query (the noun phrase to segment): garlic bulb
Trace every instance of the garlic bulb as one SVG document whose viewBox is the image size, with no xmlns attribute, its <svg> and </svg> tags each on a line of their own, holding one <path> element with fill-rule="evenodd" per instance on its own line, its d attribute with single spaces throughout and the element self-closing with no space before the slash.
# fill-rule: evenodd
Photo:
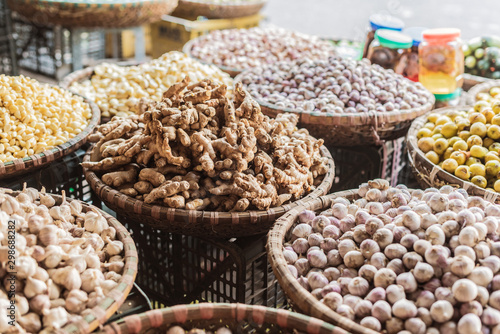
<svg viewBox="0 0 500 334">
<path fill-rule="evenodd" d="M 79 289 L 82 285 L 82 281 L 83 273 L 81 277 L 79 272 L 75 268 L 71 267 L 65 267 L 56 269 L 51 277 L 54 282 L 65 287 L 68 290 Z"/>
<path fill-rule="evenodd" d="M 61 328 L 67 323 L 68 319 L 68 314 L 66 310 L 62 307 L 57 307 L 52 309 L 44 311 L 43 314 L 43 323 L 48 325 L 50 327 L 48 328 L 59 329 Z"/>
<path fill-rule="evenodd" d="M 100 286 L 105 279 L 103 273 L 98 269 L 88 268 L 90 269 L 85 270 L 81 275 L 82 284 L 81 286 L 82 290 L 88 293 L 89 293 L 95 290 L 95 288 Z"/>
<path fill-rule="evenodd" d="M 86 213 L 84 217 L 84 226 L 85 230 L 95 233 L 100 234 L 107 228 L 109 227 L 106 220 L 103 218 L 101 214 L 93 210 L 91 210 Z"/>
<path fill-rule="evenodd" d="M 29 277 L 28 277 L 26 281 L 26 284 L 24 289 L 24 293 L 27 298 L 31 298 L 35 296 L 36 295 L 43 294 L 47 292 L 47 285 L 43 281 Z"/>
<path fill-rule="evenodd" d="M 477 296 L 478 291 L 476 285 L 472 280 L 468 279 L 459 279 L 453 284 L 452 289 L 453 295 L 456 300 L 460 302 L 469 302 L 474 300 Z"/>
</svg>

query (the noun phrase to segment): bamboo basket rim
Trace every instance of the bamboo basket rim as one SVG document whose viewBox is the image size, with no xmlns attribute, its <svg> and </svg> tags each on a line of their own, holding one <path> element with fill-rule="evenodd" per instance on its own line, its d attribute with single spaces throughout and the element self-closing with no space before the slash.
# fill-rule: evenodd
<svg viewBox="0 0 500 334">
<path fill-rule="evenodd" d="M 179 0 L 179 2 L 183 2 L 199 4 L 208 5 L 214 5 L 220 7 L 244 7 L 251 4 L 253 5 L 258 4 L 263 4 L 267 3 L 267 0 L 246 0 L 242 2 L 236 2 L 218 3 L 217 0 Z"/>
<path fill-rule="evenodd" d="M 62 144 L 40 153 L 31 155 L 27 157 L 4 162 L 0 162 L 0 180 L 5 178 L 24 174 L 49 164 L 56 160 L 73 152 L 74 152 L 86 143 L 89 135 L 94 131 L 96 127 L 100 122 L 100 110 L 96 103 L 86 97 L 66 89 L 68 91 L 72 94 L 83 98 L 84 102 L 88 104 L 91 110 L 92 114 L 85 129 L 74 137 Z"/>
<path fill-rule="evenodd" d="M 234 78 L 234 83 L 237 83 L 236 78 L 247 69 L 241 69 L 228 67 L 223 65 L 218 65 L 193 56 L 191 52 L 193 44 L 199 40 L 203 39 L 205 35 L 203 35 L 192 39 L 185 43 L 182 49 L 182 52 L 186 54 L 188 56 L 194 59 L 203 64 L 215 66 L 224 72 L 228 73 L 230 76 Z"/>
<path fill-rule="evenodd" d="M 308 291 L 304 288 L 292 274 L 288 268 L 283 253 L 283 242 L 286 234 L 295 223 L 298 216 L 304 209 L 315 211 L 331 206 L 335 198 L 339 197 L 354 198 L 358 196 L 357 191 L 352 189 L 333 193 L 325 196 L 322 196 L 303 205 L 295 208 L 285 214 L 278 219 L 269 233 L 266 247 L 268 254 L 268 258 L 274 273 L 286 295 L 301 311 L 310 316 L 318 318 L 341 327 L 350 332 L 358 334 L 374 334 L 378 333 L 340 315 L 319 301 Z"/>
<path fill-rule="evenodd" d="M 236 303 L 199 303 L 201 304 L 181 305 L 177 305 L 172 307 L 154 310 L 137 315 L 133 315 L 112 323 L 106 326 L 95 334 L 136 334 L 143 330 L 147 330 L 152 328 L 156 328 L 174 323 L 184 324 L 192 320 L 196 321 L 200 320 L 209 322 L 210 321 L 228 320 L 239 322 L 247 320 L 259 325 L 266 324 L 277 324 L 280 328 L 293 329 L 312 334 L 348 334 L 345 330 L 328 323 L 322 320 L 310 317 L 305 315 L 282 309 L 278 309 L 257 305 L 252 305 Z M 220 323 L 221 327 L 225 324 Z"/>
<path fill-rule="evenodd" d="M 468 95 L 467 101 L 466 101 L 468 105 L 473 105 L 476 101 L 476 97 L 478 93 L 481 93 L 488 92 L 491 88 L 496 87 L 500 87 L 500 80 L 487 80 L 474 86 L 469 90 Z"/>
<path fill-rule="evenodd" d="M 179 0 L 178 5 L 173 14 L 181 17 L 204 16 L 210 19 L 229 19 L 245 17 L 257 14 L 267 2 L 267 0 L 255 0 L 240 2 L 218 3 L 213 0 Z"/>
<path fill-rule="evenodd" d="M 83 334 L 90 333 L 106 322 L 119 308 L 125 301 L 133 286 L 138 270 L 138 253 L 134 242 L 128 230 L 114 217 L 100 209 L 88 203 L 75 199 L 66 197 L 67 202 L 77 201 L 81 203 L 82 207 L 82 212 L 94 209 L 99 211 L 107 221 L 109 225 L 116 229 L 117 240 L 123 241 L 124 249 L 124 265 L 123 273 L 116 287 L 107 293 L 105 299 L 92 309 L 90 313 L 81 320 L 77 322 L 64 326 L 62 330 L 64 333 L 79 334 Z M 54 194 L 47 194 L 56 200 L 56 204 L 62 203 L 62 196 Z M 16 195 L 22 192 L 21 191 L 11 191 L 7 194 Z"/>
<path fill-rule="evenodd" d="M 408 132 L 406 140 L 407 144 L 407 154 L 410 164 L 414 170 L 418 171 L 419 178 L 428 185 L 432 187 L 444 185 L 442 180 L 448 184 L 457 186 L 464 189 L 470 194 L 483 197 L 486 200 L 494 203 L 500 200 L 500 193 L 490 191 L 479 187 L 468 181 L 463 180 L 449 173 L 437 165 L 433 164 L 418 147 L 416 134 L 425 123 L 427 119 L 425 115 L 416 119 L 412 124 Z M 451 110 L 462 110 L 465 108 L 472 108 L 471 106 L 463 105 L 458 106 L 447 107 L 434 110 L 435 113 L 444 113 Z M 423 171 L 418 167 L 416 162 L 417 160 L 421 161 L 427 171 Z"/>
<path fill-rule="evenodd" d="M 117 5 L 129 7 L 139 7 L 145 4 L 165 2 L 169 0 L 113 0 L 112 2 L 104 0 L 93 1 L 71 0 L 15 0 L 24 3 L 34 5 L 61 6 L 66 9 L 71 9 L 71 7 L 79 8 L 98 7 L 100 8 L 105 7 L 114 8 L 116 9 Z"/>
<path fill-rule="evenodd" d="M 191 228 L 196 225 L 221 225 L 225 226 L 238 225 L 240 228 L 244 223 L 245 229 L 245 235 L 224 234 L 212 230 L 212 236 L 221 237 L 227 237 L 248 236 L 256 234 L 253 230 L 262 228 L 262 224 L 256 224 L 260 218 L 266 221 L 266 226 L 271 227 L 274 219 L 280 216 L 295 207 L 299 206 L 328 192 L 334 182 L 335 174 L 335 164 L 333 158 L 327 148 L 323 145 L 321 148 L 322 156 L 328 158 L 328 170 L 320 184 L 312 191 L 296 201 L 266 210 L 250 210 L 242 212 L 224 212 L 176 209 L 156 204 L 148 204 L 143 201 L 130 197 L 107 185 L 92 171 L 84 168 L 84 174 L 87 181 L 99 198 L 103 201 L 121 209 L 124 214 L 131 213 L 145 215 L 159 221 L 163 222 L 160 227 L 156 225 L 152 227 L 167 231 L 169 230 L 169 225 Z M 88 149 L 84 157 L 83 161 L 90 161 L 90 156 L 95 145 Z M 100 192 L 106 192 L 109 196 L 103 199 Z M 108 201 L 109 197 L 113 200 Z M 185 223 L 178 223 L 181 221 Z M 245 224 L 246 221 L 250 222 Z"/>
<path fill-rule="evenodd" d="M 299 115 L 300 121 L 306 124 L 324 124 L 324 119 L 327 118 L 330 120 L 327 124 L 345 126 L 370 125 L 374 125 L 379 128 L 383 128 L 386 123 L 397 123 L 414 119 L 432 110 L 435 102 L 435 98 L 433 94 L 426 90 L 428 101 L 419 107 L 403 110 L 398 110 L 390 112 L 380 112 L 372 111 L 360 113 L 344 113 L 324 112 L 318 111 L 314 112 L 299 111 L 295 109 L 278 107 L 272 104 L 263 101 L 257 98 L 253 97 L 261 107 L 266 109 L 274 113 L 293 113 Z M 244 77 L 246 70 L 234 78 L 234 83 L 242 82 L 241 78 Z"/>
</svg>

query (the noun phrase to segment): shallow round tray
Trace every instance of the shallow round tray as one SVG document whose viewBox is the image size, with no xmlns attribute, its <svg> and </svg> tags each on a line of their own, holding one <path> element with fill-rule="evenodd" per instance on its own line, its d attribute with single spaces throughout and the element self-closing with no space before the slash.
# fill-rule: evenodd
<svg viewBox="0 0 500 334">
<path fill-rule="evenodd" d="M 316 189 L 297 201 L 263 211 L 224 212 L 189 210 L 169 208 L 165 206 L 148 204 L 143 201 L 127 196 L 105 184 L 95 173 L 84 168 L 85 178 L 96 194 L 108 207 L 121 214 L 153 228 L 170 232 L 205 237 L 210 236 L 220 238 L 229 238 L 263 234 L 267 232 L 276 219 L 291 209 L 327 193 L 333 184 L 335 173 L 335 166 L 332 156 L 324 145 L 321 150 L 323 156 L 328 158 L 328 172 L 324 175 L 321 183 Z M 83 161 L 89 161 L 93 147 L 91 147 L 85 156 Z"/>
<path fill-rule="evenodd" d="M 479 187 L 468 181 L 463 180 L 449 173 L 433 163 L 425 157 L 425 155 L 418 147 L 416 134 L 424 126 L 427 121 L 427 116 L 421 116 L 414 121 L 411 126 L 407 136 L 407 152 L 410 165 L 417 181 L 422 188 L 436 187 L 440 187 L 444 185 L 451 185 L 465 189 L 471 195 L 480 196 L 489 201 L 500 203 L 500 193 L 487 190 Z M 445 113 L 451 110 L 461 110 L 471 107 L 465 106 L 457 106 L 438 109 L 434 110 L 435 113 Z"/>
<path fill-rule="evenodd" d="M 114 315 L 126 299 L 132 288 L 137 274 L 138 264 L 138 256 L 136 247 L 134 242 L 126 228 L 116 219 L 107 213 L 85 202 L 79 201 L 82 206 L 82 212 L 87 212 L 92 208 L 99 211 L 107 221 L 109 225 L 116 229 L 116 239 L 121 241 L 124 246 L 124 260 L 125 264 L 122 276 L 115 288 L 108 292 L 105 299 L 98 305 L 91 309 L 91 312 L 80 321 L 65 326 L 62 330 L 63 333 L 80 334 L 85 334 L 93 332 L 94 330 L 105 323 L 110 317 Z M 51 194 L 46 194 L 53 197 L 56 201 L 56 205 L 62 204 L 62 196 Z M 77 201 L 76 199 L 66 198 L 66 202 Z M 11 194 L 16 195 L 20 193 L 16 191 Z"/>
<path fill-rule="evenodd" d="M 474 86 L 469 90 L 468 95 L 468 100 L 466 101 L 468 105 L 474 105 L 476 101 L 476 97 L 478 93 L 488 93 L 491 88 L 496 87 L 500 87 L 500 80 L 487 80 Z"/>
<path fill-rule="evenodd" d="M 47 165 L 58 159 L 63 157 L 77 150 L 86 143 L 89 136 L 100 122 L 100 111 L 96 104 L 87 98 L 82 96 L 85 102 L 89 105 L 92 111 L 92 117 L 88 121 L 87 127 L 81 132 L 73 138 L 68 141 L 49 150 L 20 159 L 17 159 L 5 162 L 0 162 L 0 180 L 3 179 L 28 173 Z M 81 96 L 81 95 L 71 92 L 75 95 Z"/>
<path fill-rule="evenodd" d="M 324 138 L 326 146 L 339 146 L 380 145 L 383 140 L 393 140 L 405 136 L 413 120 L 418 117 L 425 114 L 434 108 L 435 96 L 429 92 L 428 95 L 428 102 L 420 107 L 411 109 L 388 112 L 377 112 L 373 111 L 364 113 L 352 113 L 354 114 L 340 113 L 310 112 L 299 112 L 295 109 L 281 108 L 259 100 L 254 97 L 261 107 L 262 112 L 271 117 L 276 117 L 276 115 L 285 112 L 299 114 L 299 126 L 308 129 L 312 136 L 318 138 Z M 235 77 L 235 83 L 242 80 L 243 73 Z"/>
<path fill-rule="evenodd" d="M 260 11 L 267 2 L 267 0 L 247 1 L 236 3 L 216 3 L 216 1 L 186 0 L 179 0 L 178 4 L 172 15 L 174 16 L 194 18 L 201 16 L 211 19 L 222 19 L 235 18 L 254 15 L 260 12 Z"/>
<path fill-rule="evenodd" d="M 276 277 L 294 310 L 325 321 L 332 324 L 339 326 L 352 333 L 361 334 L 376 334 L 377 332 L 369 329 L 349 319 L 338 314 L 314 297 L 311 293 L 301 286 L 297 279 L 292 274 L 289 269 L 283 254 L 283 242 L 288 232 L 294 225 L 297 220 L 300 213 L 306 209 L 315 211 L 331 207 L 334 199 L 338 197 L 344 197 L 351 200 L 359 197 L 356 190 L 347 190 L 320 197 L 307 203 L 303 206 L 292 209 L 277 220 L 274 226 L 268 235 L 267 248 L 269 260 Z"/>
<path fill-rule="evenodd" d="M 7 0 L 7 3 L 11 10 L 16 11 L 28 21 L 45 26 L 50 25 L 60 25 L 66 27 L 99 28 L 118 28 L 138 26 L 160 20 L 162 16 L 168 14 L 174 10 L 177 5 L 178 0 L 117 0 L 113 1 L 105 0 L 35 0 Z"/>
</svg>

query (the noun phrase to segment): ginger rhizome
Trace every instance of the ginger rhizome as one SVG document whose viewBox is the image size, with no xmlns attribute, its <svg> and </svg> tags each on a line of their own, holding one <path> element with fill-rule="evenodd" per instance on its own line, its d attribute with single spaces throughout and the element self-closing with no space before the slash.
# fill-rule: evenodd
<svg viewBox="0 0 500 334">
<path fill-rule="evenodd" d="M 170 87 L 163 95 L 163 101 L 141 100 L 137 109 L 142 113 L 128 117 L 114 117 L 110 122 L 100 126 L 90 140 L 96 143 L 90 161 L 82 163 L 84 167 L 101 175 L 102 181 L 128 195 L 148 203 L 161 204 L 169 207 L 193 210 L 242 211 L 250 209 L 266 210 L 300 198 L 315 189 L 328 169 L 327 158 L 321 155 L 320 150 L 324 140 L 316 140 L 304 129 L 297 129 L 298 116 L 291 114 L 280 114 L 274 119 L 263 115 L 258 104 L 240 84 L 236 85 L 233 100 L 228 99 L 227 86 L 214 84 L 209 80 L 191 84 L 187 78 Z"/>
</svg>

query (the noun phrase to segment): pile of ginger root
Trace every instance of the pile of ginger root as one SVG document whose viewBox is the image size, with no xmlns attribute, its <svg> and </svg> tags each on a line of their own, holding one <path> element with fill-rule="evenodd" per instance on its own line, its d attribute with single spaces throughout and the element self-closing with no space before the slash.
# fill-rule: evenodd
<svg viewBox="0 0 500 334">
<path fill-rule="evenodd" d="M 280 114 L 275 119 L 265 116 L 257 103 L 239 83 L 235 87 L 233 101 L 227 97 L 227 87 L 205 80 L 192 84 L 187 78 L 170 87 L 164 94 L 161 102 L 141 99 L 138 114 L 127 117 L 115 117 L 108 123 L 101 125 L 89 140 L 96 143 L 88 161 L 82 163 L 83 167 L 98 174 L 104 183 L 131 197 L 153 204 L 163 203 L 167 207 L 190 210 L 243 211 L 250 209 L 266 210 L 300 198 L 315 189 L 328 169 L 328 160 L 319 153 L 324 140 L 316 140 L 304 129 L 297 129 L 298 116 L 291 114 Z"/>
</svg>

